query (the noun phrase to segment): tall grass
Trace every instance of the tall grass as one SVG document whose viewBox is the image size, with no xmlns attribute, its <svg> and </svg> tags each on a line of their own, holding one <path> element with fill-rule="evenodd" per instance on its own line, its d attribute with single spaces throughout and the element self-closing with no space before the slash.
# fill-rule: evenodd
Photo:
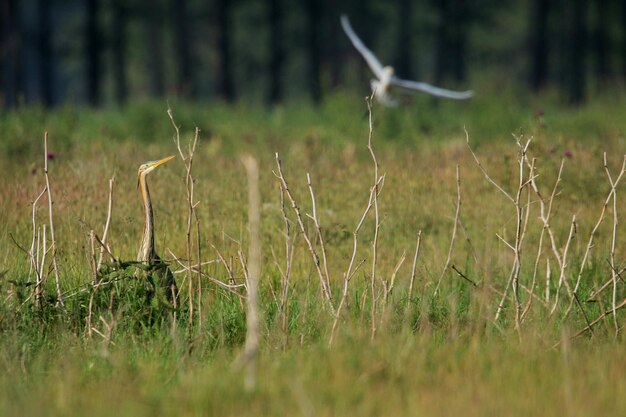
<svg viewBox="0 0 626 417">
<path fill-rule="evenodd" d="M 235 415 L 302 415 L 495 414 L 589 415 L 624 410 L 623 391 L 621 335 L 623 289 L 620 252 L 625 240 L 618 220 L 625 211 L 619 176 L 624 143 L 619 119 L 604 124 L 604 114 L 615 112 L 613 99 L 574 111 L 546 105 L 536 114 L 537 103 L 507 106 L 479 98 L 471 107 L 445 103 L 433 109 L 426 100 L 396 112 L 374 108 L 371 126 L 361 116 L 366 108 L 339 94 L 320 109 L 283 107 L 269 111 L 251 107 L 177 104 L 174 108 L 183 155 L 197 125 L 201 129 L 191 164 L 161 167 L 150 182 L 156 218 L 156 249 L 168 259 L 183 292 L 175 321 L 157 305 L 146 305 L 145 283 L 134 278 L 138 264 L 133 262 L 143 224 L 135 177 L 138 164 L 176 152 L 173 127 L 161 105 L 144 103 L 119 111 L 25 109 L 1 115 L 5 156 L 1 167 L 0 238 L 3 299 L 0 303 L 2 414 L 93 415 L 195 415 L 209 413 Z M 242 371 L 233 365 L 245 341 L 249 234 L 247 182 L 237 155 L 252 151 L 259 163 L 261 262 L 258 383 L 252 393 L 244 389 Z M 43 260 L 43 226 L 48 216 L 46 195 L 33 205 L 44 184 L 42 130 L 50 130 L 48 172 L 53 188 L 56 249 L 64 306 L 58 302 L 50 254 Z M 108 214 L 109 178 L 116 175 L 104 262 L 99 270 L 93 267 Z M 34 235 L 45 280 L 39 304 L 34 296 L 36 280 L 28 253 Z M 412 263 L 420 230 L 419 257 Z M 528 132 L 516 140 L 506 132 Z M 607 281 L 607 289 L 587 301 Z"/>
</svg>

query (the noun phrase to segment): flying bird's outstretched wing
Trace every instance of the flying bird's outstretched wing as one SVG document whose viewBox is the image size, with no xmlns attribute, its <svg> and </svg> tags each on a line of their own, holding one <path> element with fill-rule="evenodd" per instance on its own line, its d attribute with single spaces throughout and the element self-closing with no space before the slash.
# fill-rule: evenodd
<svg viewBox="0 0 626 417">
<path fill-rule="evenodd" d="M 371 69 L 374 73 L 376 77 L 380 79 L 383 75 L 383 66 L 376 56 L 366 47 L 358 36 L 354 31 L 351 26 L 349 20 L 346 15 L 341 15 L 341 24 L 343 29 L 346 34 L 350 39 L 353 45 L 365 59 Z"/>
<path fill-rule="evenodd" d="M 446 98 L 459 100 L 468 99 L 474 95 L 473 91 L 453 91 L 441 88 L 422 82 L 401 79 L 394 76 L 390 79 L 390 84 L 397 88 L 401 89 L 407 92 L 424 92 L 436 96 Z"/>
</svg>

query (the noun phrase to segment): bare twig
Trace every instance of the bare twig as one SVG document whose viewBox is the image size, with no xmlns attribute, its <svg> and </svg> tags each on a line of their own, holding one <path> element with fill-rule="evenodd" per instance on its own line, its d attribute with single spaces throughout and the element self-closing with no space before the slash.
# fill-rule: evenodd
<svg viewBox="0 0 626 417">
<path fill-rule="evenodd" d="M 521 339 L 521 324 L 522 310 L 519 292 L 520 285 L 519 280 L 521 268 L 521 260 L 522 246 L 528 222 L 528 213 L 524 211 L 530 208 L 523 205 L 522 200 L 523 190 L 530 184 L 534 183 L 534 171 L 532 168 L 527 180 L 524 168 L 527 161 L 527 151 L 532 139 L 527 140 L 526 143 L 522 143 L 521 137 L 514 136 L 519 151 L 518 168 L 518 186 L 514 197 L 507 192 L 490 177 L 482 166 L 479 160 L 471 148 L 467 131 L 465 131 L 467 144 L 470 151 L 475 161 L 486 179 L 496 187 L 515 207 L 516 215 L 515 243 L 511 244 L 498 236 L 514 253 L 514 260 L 504 293 L 497 309 L 494 321 L 497 321 L 503 309 L 509 288 L 512 288 L 515 307 L 515 329 Z"/>
<path fill-rule="evenodd" d="M 57 293 L 57 301 L 62 308 L 64 305 L 61 289 L 60 279 L 56 254 L 57 250 L 54 228 L 53 215 L 53 201 L 48 172 L 48 132 L 45 132 L 44 137 L 44 171 L 46 184 L 46 188 L 48 197 L 49 215 L 50 235 L 51 239 L 52 255 L 55 278 Z"/>
<path fill-rule="evenodd" d="M 30 251 L 28 252 L 30 260 L 29 277 L 30 279 L 31 272 L 34 271 L 36 275 L 35 300 L 37 307 L 41 307 L 41 300 L 43 292 L 43 285 L 44 277 L 41 275 L 37 259 L 39 256 L 39 234 L 36 222 L 36 216 L 37 204 L 38 202 L 47 190 L 45 187 L 32 203 L 32 216 L 33 236 Z M 35 244 L 37 240 L 37 246 Z M 36 248 L 37 252 L 34 252 Z"/>
<path fill-rule="evenodd" d="M 350 260 L 346 271 L 344 274 L 344 282 L 342 294 L 335 316 L 329 340 L 329 346 L 332 346 L 341 313 L 347 299 L 349 284 L 354 273 L 363 262 L 361 262 L 355 269 L 354 264 L 356 258 L 358 243 L 358 239 L 359 233 L 370 210 L 371 210 L 373 203 L 374 195 L 379 188 L 374 184 L 370 189 L 369 199 L 366 207 L 363 212 L 359 221 L 353 232 L 353 248 Z M 383 179 L 385 177 L 381 177 L 378 182 L 378 186 L 382 187 Z"/>
<path fill-rule="evenodd" d="M 388 285 L 386 279 L 383 283 L 384 287 L 384 303 L 387 304 L 389 297 L 393 291 L 395 284 L 397 273 L 404 262 L 406 258 L 406 251 L 404 251 L 400 258 L 393 271 Z"/>
<path fill-rule="evenodd" d="M 273 173 L 279 180 L 291 204 L 292 209 L 294 210 L 299 227 L 308 249 L 313 259 L 320 282 L 321 292 L 332 314 L 335 315 L 335 310 L 332 299 L 332 294 L 326 283 L 326 280 L 322 271 L 319 257 L 306 231 L 300 210 L 288 186 L 282 170 L 282 164 L 277 152 L 275 156 L 277 167 L 277 171 Z"/>
<path fill-rule="evenodd" d="M 434 297 L 438 294 L 441 283 L 443 278 L 448 270 L 450 266 L 452 254 L 454 247 L 460 215 L 461 205 L 462 204 L 461 199 L 460 172 L 460 168 L 457 163 L 456 170 L 456 175 L 457 195 L 454 222 L 450 244 L 445 264 L 440 275 L 434 292 Z"/>
<path fill-rule="evenodd" d="M 474 159 L 477 165 L 487 180 L 499 190 L 506 197 L 512 202 L 515 202 L 514 198 L 499 185 L 491 178 L 483 167 L 479 160 L 472 149 L 469 142 L 469 135 L 466 129 L 464 128 L 465 133 L 466 137 L 466 141 L 468 148 Z"/>
<path fill-rule="evenodd" d="M 285 237 L 285 269 L 283 273 L 281 269 L 282 279 L 282 289 L 279 310 L 282 316 L 282 323 L 283 331 L 287 334 L 288 328 L 288 300 L 290 280 L 294 251 L 293 250 L 293 240 L 291 237 L 291 225 L 285 209 L 285 201 L 284 197 L 285 193 L 282 183 L 280 183 L 280 196 L 281 212 L 285 227 L 284 235 Z"/>
<path fill-rule="evenodd" d="M 613 222 L 611 246 L 610 259 L 612 274 L 612 279 L 613 287 L 611 304 L 612 302 L 613 319 L 615 330 L 615 336 L 617 337 L 619 330 L 616 313 L 617 307 L 617 279 L 615 257 L 618 219 L 617 200 L 617 193 L 616 189 L 617 183 L 626 169 L 626 155 L 624 158 L 622 168 L 618 177 L 614 181 L 609 170 L 607 162 L 606 151 L 604 154 L 604 166 L 613 194 Z"/>
<path fill-rule="evenodd" d="M 592 331 L 592 327 L 594 326 L 606 317 L 610 315 L 614 315 L 616 311 L 625 307 L 626 305 L 626 298 L 618 304 L 612 305 L 611 309 L 607 310 L 603 313 L 597 318 L 588 324 L 582 329 L 572 336 L 574 338 L 580 336 L 588 331 Z"/>
<path fill-rule="evenodd" d="M 452 269 L 462 278 L 468 282 L 477 289 L 479 286 L 477 283 L 468 277 L 463 273 L 454 265 L 452 265 L 451 268 Z"/>
<path fill-rule="evenodd" d="M 116 178 L 113 176 L 109 181 L 109 195 L 108 202 L 107 217 L 102 237 L 100 252 L 97 263 L 96 268 L 98 271 L 101 266 L 106 245 L 109 230 L 112 214 L 112 200 L 114 180 Z"/>
<path fill-rule="evenodd" d="M 325 275 L 326 283 L 326 287 L 330 288 L 331 277 L 329 273 L 327 257 L 326 249 L 317 213 L 316 201 L 314 191 L 311 182 L 311 178 L 309 173 L 307 173 L 307 183 L 310 193 L 311 197 L 312 211 L 312 215 L 308 215 L 306 216 L 313 220 L 316 231 L 320 245 L 323 266 Z"/>
<path fill-rule="evenodd" d="M 98 267 L 96 259 L 95 242 L 95 234 L 92 229 L 89 234 L 90 240 L 90 261 L 92 269 L 93 277 L 93 283 L 94 285 L 90 297 L 88 307 L 88 314 L 86 318 L 86 323 L 87 333 L 90 339 L 92 336 L 92 329 L 93 303 L 97 289 L 98 279 Z"/>
<path fill-rule="evenodd" d="M 374 167 L 374 186 L 375 190 L 373 198 L 374 218 L 374 237 L 372 243 L 372 256 L 371 279 L 371 294 L 372 298 L 371 313 L 371 338 L 374 339 L 376 332 L 376 306 L 377 302 L 376 287 L 376 276 L 378 253 L 378 241 L 380 225 L 378 197 L 381 190 L 378 188 L 379 180 L 379 167 L 375 153 L 372 146 L 373 129 L 372 120 L 372 105 L 373 93 L 372 96 L 366 98 L 368 113 L 368 124 L 369 128 L 368 137 L 368 143 L 367 147 L 370 153 Z"/>
<path fill-rule="evenodd" d="M 418 259 L 421 241 L 421 235 L 423 231 L 419 230 L 417 236 L 417 241 L 413 261 L 411 273 L 409 284 L 408 294 L 408 298 L 407 303 L 410 303 L 412 296 L 414 285 L 417 261 Z"/>
<path fill-rule="evenodd" d="M 174 119 L 172 111 L 169 107 L 167 113 L 175 130 L 175 134 L 174 141 L 185 166 L 185 186 L 187 197 L 187 223 L 186 236 L 187 258 L 190 266 L 187 273 L 189 312 L 189 336 L 193 328 L 194 304 L 193 278 L 191 273 L 192 253 L 192 245 L 191 236 L 193 219 L 196 218 L 196 227 L 199 224 L 195 210 L 198 203 L 194 201 L 194 185 L 195 181 L 192 175 L 193 159 L 199 136 L 199 129 L 196 127 L 193 141 L 189 143 L 187 151 L 183 151 L 180 140 L 180 130 Z M 196 236 L 197 243 L 200 237 Z M 201 265 L 200 259 L 197 264 Z M 198 281 L 200 276 L 199 272 Z"/>
<path fill-rule="evenodd" d="M 593 241 L 598 229 L 603 221 L 606 210 L 611 199 L 614 198 L 615 188 L 617 186 L 626 170 L 626 154 L 619 174 L 611 186 L 611 189 L 603 204 L 599 218 L 591 232 L 589 238 L 583 259 L 580 267 L 579 272 L 574 290 L 575 293 L 578 289 L 583 271 L 590 253 L 591 248 L 593 245 Z M 601 288 L 593 292 L 588 298 L 589 301 L 597 297 L 600 293 L 606 287 L 602 286 Z M 606 162 L 606 154 L 605 152 L 604 157 Z M 605 165 L 605 171 L 608 169 Z M 612 282 L 612 275 L 610 282 Z"/>
</svg>

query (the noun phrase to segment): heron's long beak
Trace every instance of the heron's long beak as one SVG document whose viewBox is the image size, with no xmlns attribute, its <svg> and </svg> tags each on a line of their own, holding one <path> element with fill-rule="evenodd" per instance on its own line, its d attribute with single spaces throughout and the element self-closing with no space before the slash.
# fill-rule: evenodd
<svg viewBox="0 0 626 417">
<path fill-rule="evenodd" d="M 160 160 L 155 161 L 152 163 L 152 167 L 153 169 L 175 158 L 175 155 L 170 155 L 172 156 L 169 156 Z"/>
</svg>

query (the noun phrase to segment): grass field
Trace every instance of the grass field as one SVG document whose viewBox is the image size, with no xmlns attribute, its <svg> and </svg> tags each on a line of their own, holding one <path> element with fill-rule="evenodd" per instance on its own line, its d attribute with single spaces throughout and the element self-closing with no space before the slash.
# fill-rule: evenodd
<svg viewBox="0 0 626 417">
<path fill-rule="evenodd" d="M 625 316 L 620 307 L 626 293 L 621 276 L 626 242 L 621 220 L 626 211 L 621 169 L 626 147 L 625 97 L 605 97 L 578 108 L 565 108 L 552 97 L 508 99 L 505 93 L 464 103 L 436 102 L 421 97 L 401 109 L 372 109 L 372 147 L 378 163 L 378 194 L 369 192 L 376 181 L 369 145 L 367 104 L 359 97 L 337 94 L 319 109 L 300 102 L 268 110 L 254 104 L 214 104 L 170 103 L 185 147 L 193 138 L 196 125 L 201 131 L 192 169 L 197 219 L 192 217 L 188 260 L 188 207 L 184 164 L 180 156 L 148 177 L 154 206 L 157 252 L 170 263 L 182 292 L 175 320 L 144 297 L 143 281 L 135 277 L 134 261 L 144 227 L 136 176 L 140 163 L 178 153 L 166 103 L 136 103 L 122 110 L 26 109 L 0 114 L 0 283 L 3 297 L 0 303 L 0 415 L 118 416 L 165 415 L 443 416 L 524 415 L 560 416 L 619 415 L 626 413 L 626 357 L 621 330 Z M 261 323 L 256 390 L 244 388 L 244 371 L 237 365 L 246 335 L 244 267 L 248 251 L 248 186 L 240 155 L 253 154 L 260 165 L 262 272 L 260 286 Z M 110 177 L 114 177 L 111 220 L 107 242 L 116 263 L 107 254 L 97 279 L 113 281 L 94 290 L 94 274 L 91 232 L 102 238 L 106 220 Z M 39 200 L 33 217 L 33 202 L 45 187 L 43 133 L 49 131 L 49 177 L 52 194 L 56 250 L 43 251 L 51 246 L 47 195 Z M 283 216 L 276 152 L 291 194 L 301 211 L 303 231 L 286 195 Z M 28 253 L 34 240 L 33 254 L 45 280 L 40 302 L 34 297 L 36 276 Z M 193 309 L 190 314 L 189 277 L 183 267 L 202 260 L 202 277 L 192 274 Z M 352 266 L 354 232 L 372 196 L 372 205 L 360 227 Z M 56 258 L 64 306 L 58 305 L 53 252 Z M 320 289 L 320 276 L 329 283 L 332 299 L 329 304 Z M 350 278 L 344 304 L 337 315 L 348 269 Z M 304 237 L 305 233 L 320 261 L 319 273 Z M 313 208 L 306 173 L 310 174 L 316 204 Z M 521 147 L 532 137 L 521 166 Z"/>
</svg>

